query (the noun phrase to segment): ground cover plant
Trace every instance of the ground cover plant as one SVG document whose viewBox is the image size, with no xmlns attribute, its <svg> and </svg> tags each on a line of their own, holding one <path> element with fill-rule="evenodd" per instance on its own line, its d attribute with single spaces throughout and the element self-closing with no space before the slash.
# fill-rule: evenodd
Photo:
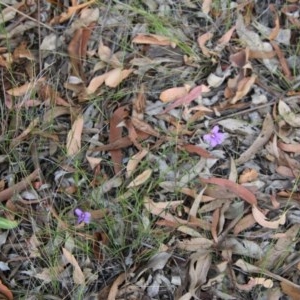
<svg viewBox="0 0 300 300">
<path fill-rule="evenodd" d="M 251 299 L 300 299 L 300 238 L 300 193 L 299 189 L 300 151 L 300 83 L 299 0 L 247 1 L 188 0 L 106 1 L 0 0 L 0 69 L 1 73 L 0 134 L 0 299 Z"/>
</svg>

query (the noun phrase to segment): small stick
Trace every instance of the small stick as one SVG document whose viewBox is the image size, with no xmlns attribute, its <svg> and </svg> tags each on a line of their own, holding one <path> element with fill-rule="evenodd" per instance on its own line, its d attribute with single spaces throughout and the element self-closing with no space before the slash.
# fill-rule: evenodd
<svg viewBox="0 0 300 300">
<path fill-rule="evenodd" d="M 32 184 L 30 183 L 38 177 L 40 171 L 41 170 L 37 169 L 33 171 L 33 172 L 18 183 L 0 192 L 0 202 L 1 202 L 5 201 L 12 197 L 15 193 L 18 193 L 22 191 Z"/>
</svg>

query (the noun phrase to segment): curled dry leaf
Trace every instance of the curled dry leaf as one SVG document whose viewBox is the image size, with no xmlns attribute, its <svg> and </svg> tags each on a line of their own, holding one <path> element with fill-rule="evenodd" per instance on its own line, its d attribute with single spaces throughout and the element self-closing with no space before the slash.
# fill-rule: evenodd
<svg viewBox="0 0 300 300">
<path fill-rule="evenodd" d="M 246 77 L 241 80 L 238 84 L 236 93 L 232 100 L 229 102 L 232 104 L 234 104 L 240 100 L 245 96 L 246 96 L 252 87 L 257 77 L 254 73 L 251 77 Z"/>
<path fill-rule="evenodd" d="M 254 218 L 258 224 L 266 228 L 275 229 L 276 229 L 280 226 L 278 225 L 284 225 L 286 221 L 286 212 L 285 212 L 280 216 L 278 220 L 274 221 L 267 221 L 265 215 L 258 209 L 257 205 L 253 205 L 252 208 L 252 213 Z"/>
<path fill-rule="evenodd" d="M 161 93 L 159 99 L 160 97 L 160 100 L 166 103 L 166 102 L 170 102 L 175 100 L 179 98 L 187 95 L 188 93 L 188 91 L 186 87 L 176 87 L 165 90 Z"/>
<path fill-rule="evenodd" d="M 291 109 L 284 101 L 280 100 L 278 106 L 278 110 L 280 115 L 286 122 L 287 123 L 293 127 L 300 127 L 300 114 L 295 114 Z"/>
<path fill-rule="evenodd" d="M 62 248 L 63 252 L 63 254 L 69 263 L 74 267 L 73 274 L 73 279 L 75 283 L 81 285 L 85 283 L 85 277 L 76 259 L 66 248 Z"/>
<path fill-rule="evenodd" d="M 189 291 L 192 292 L 199 287 L 201 287 L 207 280 L 207 275 L 211 265 L 212 258 L 209 250 L 201 249 L 200 251 L 198 248 L 198 252 L 192 254 L 190 260 L 189 274 L 190 278 L 190 282 Z"/>
<path fill-rule="evenodd" d="M 71 129 L 68 134 L 67 137 L 66 148 L 67 146 L 67 155 L 70 156 L 76 155 L 80 150 L 81 148 L 81 138 L 83 127 L 84 122 L 82 114 L 81 116 L 80 114 L 74 122 Z"/>
<path fill-rule="evenodd" d="M 145 183 L 150 177 L 152 173 L 152 170 L 150 169 L 148 169 L 146 170 L 135 178 L 135 179 L 128 184 L 127 188 L 131 188 L 139 186 Z"/>
<path fill-rule="evenodd" d="M 198 37 L 197 41 L 200 48 L 202 52 L 205 56 L 210 57 L 212 52 L 205 46 L 206 42 L 210 40 L 213 37 L 213 33 L 212 32 L 208 32 Z"/>
</svg>

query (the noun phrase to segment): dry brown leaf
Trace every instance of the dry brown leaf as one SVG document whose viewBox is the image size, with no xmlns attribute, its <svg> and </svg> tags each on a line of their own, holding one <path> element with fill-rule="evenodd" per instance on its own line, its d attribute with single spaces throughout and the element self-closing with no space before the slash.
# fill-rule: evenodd
<svg viewBox="0 0 300 300">
<path fill-rule="evenodd" d="M 274 20 L 275 26 L 276 27 L 274 27 L 269 35 L 268 39 L 270 40 L 274 40 L 278 36 L 280 29 L 279 15 L 278 14 L 274 5 L 275 4 L 270 4 L 269 7 L 270 11 L 272 11 L 275 16 L 275 22 Z"/>
<path fill-rule="evenodd" d="M 210 240 L 205 238 L 199 237 L 195 237 L 197 238 L 192 238 L 180 240 L 177 241 L 176 246 L 179 249 L 192 252 L 197 251 L 200 249 L 209 249 L 213 246 L 214 242 Z"/>
<path fill-rule="evenodd" d="M 240 232 L 241 232 L 255 225 L 256 222 L 252 214 L 249 214 L 245 216 L 240 220 L 238 222 L 235 226 L 233 232 L 236 237 Z"/>
<path fill-rule="evenodd" d="M 278 142 L 278 147 L 282 150 L 286 152 L 300 153 L 300 144 L 287 144 L 280 142 Z"/>
<path fill-rule="evenodd" d="M 128 113 L 127 106 L 122 106 L 120 107 L 114 111 L 113 115 L 110 120 L 109 143 L 120 142 L 122 138 L 122 131 L 123 131 L 122 127 L 117 126 L 128 116 Z M 118 148 L 113 148 L 110 152 L 114 166 L 114 170 L 115 174 L 117 174 L 121 171 L 122 167 L 122 160 L 123 156 L 122 151 Z"/>
<path fill-rule="evenodd" d="M 241 80 L 238 84 L 236 93 L 232 100 L 229 102 L 232 104 L 234 104 L 240 100 L 245 96 L 246 96 L 252 87 L 257 77 L 254 73 L 251 77 L 246 77 Z"/>
<path fill-rule="evenodd" d="M 256 205 L 257 204 L 257 200 L 254 194 L 244 187 L 236 183 L 226 179 L 212 177 L 207 179 L 203 178 L 200 178 L 200 181 L 204 182 L 206 184 L 213 184 L 217 185 L 221 187 L 225 187 L 231 191 L 233 193 L 246 201 L 252 205 Z"/>
<path fill-rule="evenodd" d="M 280 100 L 278 104 L 278 111 L 280 115 L 285 121 L 287 123 L 293 127 L 300 127 L 300 114 L 295 114 L 291 109 L 284 101 Z"/>
<path fill-rule="evenodd" d="M 165 103 L 173 101 L 181 97 L 183 97 L 187 95 L 188 93 L 188 89 L 187 91 L 186 87 L 175 87 L 162 91 L 164 92 L 161 92 L 159 99 Z"/>
<path fill-rule="evenodd" d="M 272 288 L 273 286 L 273 281 L 270 279 L 268 279 L 260 277 L 256 277 L 254 278 L 250 277 L 250 279 L 248 283 L 246 284 L 238 284 L 236 281 L 236 285 L 238 289 L 245 291 L 250 291 L 257 285 L 261 285 L 265 288 Z"/>
<path fill-rule="evenodd" d="M 102 159 L 103 158 L 94 157 L 90 156 L 86 156 L 87 161 L 89 162 L 90 166 L 92 169 L 93 170 L 101 163 Z"/>
<path fill-rule="evenodd" d="M 200 48 L 202 52 L 205 56 L 210 57 L 212 53 L 205 45 L 207 41 L 208 41 L 213 38 L 213 34 L 212 32 L 208 32 L 198 37 L 197 41 Z"/>
<path fill-rule="evenodd" d="M 234 26 L 226 32 L 218 41 L 219 47 L 220 45 L 225 46 L 229 42 L 236 28 L 236 26 Z"/>
<path fill-rule="evenodd" d="M 86 7 L 87 7 L 95 2 L 95 0 L 90 0 L 90 1 L 77 5 L 76 4 L 69 7 L 68 8 L 67 12 L 62 12 L 61 15 L 54 18 L 50 21 L 51 26 L 52 25 L 55 24 L 62 23 L 68 20 L 78 11 Z"/>
<path fill-rule="evenodd" d="M 149 153 L 149 151 L 145 149 L 143 149 L 137 153 L 130 158 L 127 164 L 126 171 L 126 177 L 129 178 L 132 174 L 141 160 Z"/>
<path fill-rule="evenodd" d="M 211 233 L 215 243 L 217 244 L 218 242 L 218 227 L 220 215 L 220 208 L 218 208 L 213 212 L 212 219 Z"/>
<path fill-rule="evenodd" d="M 202 286 L 207 280 L 207 275 L 211 265 L 212 258 L 210 252 L 210 250 L 201 249 L 200 251 L 198 248 L 198 252 L 192 254 L 190 258 L 190 262 L 189 273 L 190 280 L 189 291 L 192 292 L 196 289 Z"/>
<path fill-rule="evenodd" d="M 188 145 L 181 145 L 180 148 L 182 148 L 188 152 L 190 153 L 194 153 L 205 158 L 213 158 L 213 157 L 208 151 L 204 149 L 199 146 L 194 145 L 190 144 L 186 144 Z"/>
<path fill-rule="evenodd" d="M 167 203 L 161 203 L 165 206 L 160 207 L 160 202 L 156 203 L 151 200 L 150 198 L 146 197 L 144 199 L 144 205 L 147 210 L 151 213 L 164 219 L 173 223 L 175 222 L 179 225 L 188 225 L 202 228 L 205 230 L 210 230 L 211 226 L 211 224 L 207 221 L 195 218 L 189 218 L 192 220 L 184 220 L 173 215 L 167 212 L 166 204 Z M 168 202 L 167 204 L 170 205 Z"/>
<path fill-rule="evenodd" d="M 82 63 L 85 60 L 86 56 L 88 42 L 91 35 L 92 31 L 95 26 L 95 23 L 90 23 L 87 27 L 81 28 L 77 30 L 76 31 L 71 41 L 68 46 L 68 51 L 70 59 L 72 69 L 73 73 L 72 75 L 74 75 L 80 78 L 84 81 L 85 81 L 85 74 L 83 70 Z"/>
<path fill-rule="evenodd" d="M 124 282 L 127 276 L 126 273 L 121 273 L 116 279 L 113 283 L 111 287 L 108 295 L 107 300 L 115 300 L 117 296 L 119 290 L 119 286 Z"/>
<path fill-rule="evenodd" d="M 18 136 L 11 141 L 11 146 L 16 146 L 16 145 L 27 137 L 39 123 L 39 118 L 35 118 L 34 120 L 30 122 L 29 126 Z"/>
<path fill-rule="evenodd" d="M 26 95 L 31 93 L 33 88 L 34 88 L 34 83 L 32 82 L 28 82 L 21 86 L 14 88 L 11 89 L 6 91 L 6 93 L 12 96 L 19 97 Z"/>
<path fill-rule="evenodd" d="M 85 277 L 76 259 L 75 258 L 67 249 L 63 248 L 62 247 L 63 253 L 63 254 L 69 263 L 74 267 L 73 274 L 73 279 L 75 284 L 83 285 L 85 282 Z"/>
<path fill-rule="evenodd" d="M 87 88 L 87 94 L 90 95 L 96 92 L 97 89 L 104 83 L 106 78 L 107 78 L 108 74 L 109 73 L 105 73 L 105 74 L 100 75 L 93 78 L 90 82 Z"/>
<path fill-rule="evenodd" d="M 274 221 L 267 221 L 265 215 L 258 209 L 257 205 L 253 205 L 252 208 L 252 213 L 255 220 L 258 224 L 266 228 L 275 229 L 276 229 L 280 226 L 278 225 L 284 225 L 286 221 L 286 212 L 285 212 L 280 216 L 278 220 Z"/>
<path fill-rule="evenodd" d="M 132 43 L 141 44 L 162 45 L 160 46 L 170 46 L 174 48 L 176 47 L 176 45 L 171 39 L 167 37 L 154 34 L 139 34 L 133 38 Z"/>
<path fill-rule="evenodd" d="M 290 297 L 291 297 L 291 300 L 299 300 L 300 290 L 300 288 L 297 288 L 285 282 L 281 282 L 280 285 L 282 289 L 283 293 L 284 293 Z"/>
<path fill-rule="evenodd" d="M 210 91 L 209 87 L 206 87 L 208 86 L 201 84 L 203 85 L 197 86 L 190 91 L 189 94 L 178 99 L 174 102 L 168 105 L 165 109 L 161 114 L 162 114 L 166 113 L 175 108 L 182 105 L 187 105 L 192 101 L 196 99 L 203 93 Z"/>
<path fill-rule="evenodd" d="M 239 179 L 239 183 L 242 184 L 247 182 L 251 182 L 257 179 L 258 177 L 258 172 L 254 169 L 245 169 L 241 175 L 240 175 Z"/>
<path fill-rule="evenodd" d="M 113 88 L 117 87 L 119 84 L 133 72 L 133 69 L 126 69 L 122 70 L 121 68 L 116 68 L 106 73 L 105 82 L 106 85 Z"/>
<path fill-rule="evenodd" d="M 255 140 L 251 146 L 236 160 L 236 165 L 239 165 L 244 163 L 251 159 L 252 157 L 258 153 L 259 153 L 262 148 L 269 140 L 273 133 L 274 128 L 274 124 L 272 118 L 270 114 L 267 114 L 262 126 L 262 129 L 259 135 Z"/>
<path fill-rule="evenodd" d="M 149 179 L 152 174 L 153 171 L 151 169 L 147 169 L 139 175 L 132 181 L 127 185 L 127 188 L 130 188 L 137 187 L 143 184 Z"/>
<path fill-rule="evenodd" d="M 32 53 L 27 47 L 27 43 L 25 42 L 21 42 L 21 44 L 17 47 L 15 49 L 13 53 L 13 59 L 16 60 L 24 58 L 34 61 L 35 59 L 34 55 Z"/>
<path fill-rule="evenodd" d="M 81 148 L 81 138 L 84 122 L 83 116 L 81 115 L 79 115 L 74 122 L 70 131 L 68 132 L 66 144 L 67 151 L 67 155 L 70 156 L 76 155 L 80 150 Z"/>
<path fill-rule="evenodd" d="M 288 63 L 284 56 L 284 54 L 277 43 L 275 41 L 271 41 L 271 44 L 275 50 L 277 56 L 281 65 L 282 70 L 285 75 L 288 79 L 292 79 L 292 74 L 289 67 Z"/>
<path fill-rule="evenodd" d="M 149 124 L 144 121 L 139 119 L 135 117 L 132 117 L 131 120 L 134 127 L 138 130 L 153 136 L 157 137 L 161 137 L 161 134 L 150 126 Z"/>
<path fill-rule="evenodd" d="M 8 287 L 2 283 L 1 279 L 0 282 L 0 293 L 7 298 L 5 299 L 8 300 L 13 300 L 14 298 L 12 293 Z"/>
</svg>

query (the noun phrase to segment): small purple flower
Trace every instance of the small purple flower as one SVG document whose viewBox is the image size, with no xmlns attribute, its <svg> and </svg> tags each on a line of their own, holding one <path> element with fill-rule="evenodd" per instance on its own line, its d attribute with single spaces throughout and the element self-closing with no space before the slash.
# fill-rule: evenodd
<svg viewBox="0 0 300 300">
<path fill-rule="evenodd" d="M 91 213 L 82 211 L 81 209 L 77 208 L 75 210 L 75 214 L 78 218 L 78 223 L 83 223 L 81 222 L 88 223 L 91 221 Z"/>
<path fill-rule="evenodd" d="M 214 126 L 210 133 L 209 134 L 205 134 L 203 138 L 205 141 L 205 142 L 209 143 L 211 147 L 214 147 L 222 143 L 225 139 L 225 134 L 220 132 L 219 131 L 219 126 Z"/>
</svg>

